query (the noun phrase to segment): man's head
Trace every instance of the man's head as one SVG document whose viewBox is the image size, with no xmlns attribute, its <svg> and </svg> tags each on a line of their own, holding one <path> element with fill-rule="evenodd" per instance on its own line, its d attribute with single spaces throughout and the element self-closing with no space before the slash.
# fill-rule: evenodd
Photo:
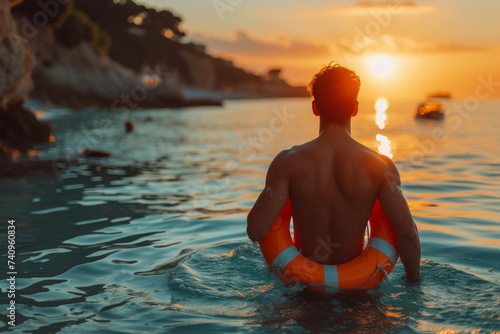
<svg viewBox="0 0 500 334">
<path fill-rule="evenodd" d="M 319 116 L 324 120 L 340 125 L 346 125 L 352 116 L 356 115 L 357 111 L 357 97 L 360 86 L 360 79 L 354 72 L 337 64 L 333 64 L 322 68 L 313 78 L 308 87 L 309 92 L 313 98 L 313 110 L 315 114 Z"/>
</svg>

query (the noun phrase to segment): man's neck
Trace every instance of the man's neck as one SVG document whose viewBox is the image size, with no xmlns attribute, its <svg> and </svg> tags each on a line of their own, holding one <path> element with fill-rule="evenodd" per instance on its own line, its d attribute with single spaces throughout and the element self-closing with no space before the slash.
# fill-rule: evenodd
<svg viewBox="0 0 500 334">
<path fill-rule="evenodd" d="M 338 138 L 345 137 L 351 137 L 351 122 L 349 118 L 349 122 L 344 125 L 340 125 L 330 122 L 325 121 L 320 119 L 319 134 L 320 137 Z"/>
</svg>

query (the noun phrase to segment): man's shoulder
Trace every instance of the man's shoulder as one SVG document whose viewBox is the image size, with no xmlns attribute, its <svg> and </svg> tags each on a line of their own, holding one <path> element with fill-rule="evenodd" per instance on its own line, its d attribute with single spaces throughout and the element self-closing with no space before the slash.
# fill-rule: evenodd
<svg viewBox="0 0 500 334">
<path fill-rule="evenodd" d="M 312 141 L 311 142 L 307 142 L 302 144 L 295 145 L 288 149 L 285 149 L 278 153 L 279 154 L 275 157 L 277 158 L 282 159 L 294 159 L 304 155 L 308 153 L 309 152 Z"/>
<path fill-rule="evenodd" d="M 397 168 L 391 158 L 383 154 L 374 151 L 358 142 L 357 143 L 361 150 L 362 154 L 360 155 L 364 165 L 373 172 L 379 175 L 383 175 L 389 172 L 397 172 Z"/>
<path fill-rule="evenodd" d="M 294 169 L 300 164 L 302 164 L 309 159 L 305 158 L 308 153 L 307 143 L 304 144 L 296 145 L 288 149 L 285 149 L 278 153 L 272 161 L 272 165 L 276 166 L 283 170 L 289 170 Z"/>
<path fill-rule="evenodd" d="M 397 184 L 401 183 L 399 172 L 396 166 L 389 156 L 381 154 L 377 154 L 379 162 L 375 171 L 378 179 L 382 182 L 388 182 Z"/>
<path fill-rule="evenodd" d="M 301 153 L 300 150 L 299 145 L 292 147 L 288 149 L 285 149 L 279 152 L 275 157 L 273 162 L 278 163 L 285 163 L 285 164 L 298 158 L 298 157 Z"/>
</svg>

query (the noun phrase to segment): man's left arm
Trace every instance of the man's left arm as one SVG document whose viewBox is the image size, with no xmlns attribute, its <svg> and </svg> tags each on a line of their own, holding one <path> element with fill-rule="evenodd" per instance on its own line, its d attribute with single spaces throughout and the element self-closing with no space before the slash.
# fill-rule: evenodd
<svg viewBox="0 0 500 334">
<path fill-rule="evenodd" d="M 290 166 L 287 166 L 287 151 L 282 151 L 275 157 L 268 170 L 265 187 L 250 212 L 247 218 L 247 234 L 252 241 L 260 241 L 266 236 L 272 224 L 286 203 L 289 195 L 289 170 Z"/>
</svg>

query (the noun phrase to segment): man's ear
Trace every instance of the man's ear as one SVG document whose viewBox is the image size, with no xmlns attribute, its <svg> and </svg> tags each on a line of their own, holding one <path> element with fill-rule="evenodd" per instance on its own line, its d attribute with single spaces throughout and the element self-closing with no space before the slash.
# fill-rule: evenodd
<svg viewBox="0 0 500 334">
<path fill-rule="evenodd" d="M 312 109 L 315 116 L 320 116 L 320 115 L 317 108 L 317 104 L 315 100 L 313 100 L 312 103 Z"/>
<path fill-rule="evenodd" d="M 352 112 L 351 117 L 355 117 L 358 113 L 358 101 L 356 101 Z"/>
</svg>

